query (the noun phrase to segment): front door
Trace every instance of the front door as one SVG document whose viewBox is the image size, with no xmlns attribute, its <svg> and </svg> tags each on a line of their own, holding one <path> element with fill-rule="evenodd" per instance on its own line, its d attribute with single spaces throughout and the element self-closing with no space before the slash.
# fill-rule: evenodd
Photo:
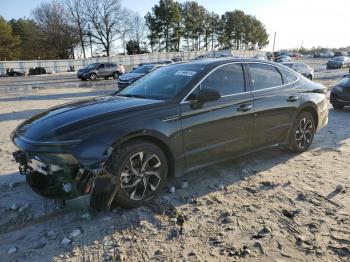
<svg viewBox="0 0 350 262">
<path fill-rule="evenodd" d="M 252 146 L 251 133 L 253 126 L 253 114 L 254 110 L 253 105 L 252 96 L 250 92 L 246 92 L 245 81 L 242 64 L 238 63 L 233 63 L 219 67 L 208 75 L 197 87 L 189 97 L 188 101 L 181 102 L 181 114 L 183 134 L 184 151 L 187 170 L 206 165 L 216 161 L 225 159 Z M 200 104 L 195 101 L 196 91 L 206 88 L 217 89 L 221 95 L 220 100 Z"/>
</svg>

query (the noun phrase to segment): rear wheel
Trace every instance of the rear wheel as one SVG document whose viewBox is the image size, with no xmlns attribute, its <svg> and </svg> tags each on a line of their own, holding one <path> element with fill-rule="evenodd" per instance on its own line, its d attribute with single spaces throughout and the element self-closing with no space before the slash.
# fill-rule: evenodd
<svg viewBox="0 0 350 262">
<path fill-rule="evenodd" d="M 114 80 L 115 79 L 118 79 L 119 77 L 119 75 L 116 71 L 113 75 Z"/>
<path fill-rule="evenodd" d="M 314 137 L 315 129 L 315 120 L 311 113 L 305 111 L 300 113 L 295 120 L 295 121 L 292 128 L 289 140 L 289 145 L 288 143 L 287 148 L 295 152 L 300 153 L 306 151 L 311 145 Z"/>
<path fill-rule="evenodd" d="M 97 77 L 96 73 L 91 73 L 90 76 L 90 80 L 94 81 L 95 79 L 96 81 Z"/>
<path fill-rule="evenodd" d="M 344 105 L 336 103 L 332 103 L 333 108 L 337 110 L 342 110 L 344 107 Z"/>
<path fill-rule="evenodd" d="M 115 204 L 126 207 L 134 207 L 142 205 L 153 200 L 154 198 L 160 191 L 166 182 L 168 170 L 167 158 L 161 148 L 154 144 L 143 140 L 136 140 L 122 145 L 112 154 L 107 167 L 109 173 L 113 176 L 115 183 L 113 192 L 115 192 L 115 196 L 99 196 L 103 199 L 113 197 L 113 204 Z M 97 209 L 104 209 L 104 207 L 97 207 Z M 106 201 L 102 201 L 102 203 L 106 203 Z"/>
</svg>

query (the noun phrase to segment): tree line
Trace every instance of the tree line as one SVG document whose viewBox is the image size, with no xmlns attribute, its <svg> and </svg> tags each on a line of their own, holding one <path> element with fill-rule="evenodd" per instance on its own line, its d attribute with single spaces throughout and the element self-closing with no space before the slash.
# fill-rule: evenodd
<svg viewBox="0 0 350 262">
<path fill-rule="evenodd" d="M 173 0 L 161 0 L 143 17 L 137 13 L 123 7 L 120 0 L 54 0 L 43 2 L 32 11 L 31 18 L 14 19 L 7 21 L 0 16 L 0 60 L 25 59 L 60 59 L 75 58 L 76 53 L 85 58 L 90 54 L 94 56 L 109 56 L 115 53 L 117 43 L 121 45 L 123 54 L 134 54 L 150 52 L 231 49 L 260 49 L 268 45 L 268 35 L 263 24 L 253 16 L 247 14 L 239 10 L 229 11 L 221 15 L 209 11 L 194 1 L 179 3 Z"/>
</svg>

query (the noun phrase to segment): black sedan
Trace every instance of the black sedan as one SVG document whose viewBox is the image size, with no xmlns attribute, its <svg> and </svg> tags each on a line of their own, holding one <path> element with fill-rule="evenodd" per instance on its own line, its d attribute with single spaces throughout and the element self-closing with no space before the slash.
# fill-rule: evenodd
<svg viewBox="0 0 350 262">
<path fill-rule="evenodd" d="M 324 87 L 312 82 L 285 66 L 271 62 L 255 60 L 237 59 L 213 59 L 170 65 L 154 71 L 138 80 L 125 89 L 114 95 L 99 97 L 58 106 L 33 117 L 19 125 L 11 135 L 12 140 L 19 149 L 14 156 L 29 184 L 38 193 L 47 197 L 65 199 L 90 198 L 90 205 L 97 209 L 109 209 L 112 203 L 127 206 L 137 206 L 152 200 L 165 184 L 167 179 L 211 164 L 277 144 L 299 153 L 309 149 L 315 133 L 326 125 L 328 120 L 328 106 Z"/>
<path fill-rule="evenodd" d="M 138 67 L 134 69 L 134 70 L 119 77 L 118 82 L 118 87 L 119 89 L 123 89 L 140 78 L 154 70 L 160 67 L 164 66 L 165 65 L 151 64 L 145 64 L 143 65 Z"/>
<path fill-rule="evenodd" d="M 350 75 L 348 75 L 342 79 L 342 81 L 332 88 L 330 96 L 330 101 L 334 108 L 337 109 L 342 109 L 346 106 L 350 106 Z"/>
</svg>

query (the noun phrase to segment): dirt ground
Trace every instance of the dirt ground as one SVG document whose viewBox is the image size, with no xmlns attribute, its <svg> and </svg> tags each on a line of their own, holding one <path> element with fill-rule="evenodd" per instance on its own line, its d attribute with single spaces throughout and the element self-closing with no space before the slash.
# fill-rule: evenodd
<svg viewBox="0 0 350 262">
<path fill-rule="evenodd" d="M 0 79 L 0 261 L 350 261 L 350 174 L 349 170 L 350 144 L 350 108 L 338 112 L 330 107 L 328 126 L 316 135 L 311 150 L 299 155 L 285 153 L 274 147 L 247 156 L 210 167 L 171 181 L 152 205 L 131 209 L 116 208 L 110 213 L 92 213 L 87 210 L 74 208 L 58 209 L 56 202 L 42 198 L 31 191 L 17 171 L 17 166 L 11 155 L 14 148 L 9 138 L 10 132 L 23 120 L 52 106 L 75 100 L 108 93 L 116 88 L 115 80 L 101 80 L 94 83 L 75 80 L 73 75 Z M 342 78 L 347 70 L 326 70 L 323 58 L 304 61 L 315 68 L 315 81 L 323 83 L 329 88 Z M 173 186 L 177 189 L 174 193 L 168 189 Z"/>
</svg>

